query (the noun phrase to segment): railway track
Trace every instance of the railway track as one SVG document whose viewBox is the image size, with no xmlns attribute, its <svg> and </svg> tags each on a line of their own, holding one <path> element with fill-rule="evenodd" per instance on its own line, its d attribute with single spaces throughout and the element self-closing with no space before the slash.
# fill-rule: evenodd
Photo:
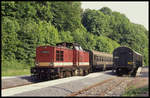
<svg viewBox="0 0 150 98">
<path fill-rule="evenodd" d="M 120 96 L 120 94 L 122 94 L 127 86 L 133 81 L 138 81 L 140 76 L 141 78 L 142 76 L 138 73 L 142 73 L 141 69 L 142 71 L 141 67 L 139 72 L 138 72 L 136 77 L 130 77 L 126 76 L 122 77 L 117 77 L 105 80 L 104 81 L 91 86 L 81 90 L 77 92 L 75 92 L 67 96 Z"/>
<path fill-rule="evenodd" d="M 78 91 L 78 92 L 71 93 L 71 94 L 67 96 L 76 96 L 86 91 L 90 90 L 90 89 L 103 84 L 114 79 L 115 78 L 109 78 L 111 79 L 104 80 L 104 81 L 93 85 Z"/>
<path fill-rule="evenodd" d="M 99 83 L 95 84 L 84 89 L 80 90 L 77 92 L 75 92 L 69 95 L 67 95 L 72 97 L 73 96 L 104 96 L 115 88 L 119 86 L 124 82 L 127 81 L 128 77 L 114 77 L 116 78 L 111 78 L 103 81 Z"/>
<path fill-rule="evenodd" d="M 109 87 L 105 90 L 100 93 L 100 96 L 105 96 L 107 93 L 108 92 L 110 91 L 121 84 L 121 83 L 125 81 L 125 79 L 123 79 L 114 85 Z"/>
</svg>

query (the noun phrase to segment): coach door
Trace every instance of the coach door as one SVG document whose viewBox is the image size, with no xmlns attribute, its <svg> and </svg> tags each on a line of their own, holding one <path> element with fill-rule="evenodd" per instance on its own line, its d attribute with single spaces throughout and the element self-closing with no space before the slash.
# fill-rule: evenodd
<svg viewBox="0 0 150 98">
<path fill-rule="evenodd" d="M 75 66 L 79 66 L 79 52 L 78 47 L 74 47 L 76 48 L 73 50 L 73 65 Z"/>
<path fill-rule="evenodd" d="M 127 66 L 128 64 L 129 58 L 130 60 L 129 53 L 127 52 L 124 52 L 120 53 L 120 55 L 119 62 L 121 66 Z"/>
</svg>

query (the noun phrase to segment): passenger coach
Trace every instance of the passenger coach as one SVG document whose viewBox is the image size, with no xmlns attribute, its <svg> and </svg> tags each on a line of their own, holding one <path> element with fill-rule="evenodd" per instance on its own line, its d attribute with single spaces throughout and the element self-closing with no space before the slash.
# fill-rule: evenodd
<svg viewBox="0 0 150 98">
<path fill-rule="evenodd" d="M 112 69 L 113 63 L 113 55 L 108 53 L 101 52 L 93 50 L 86 50 L 88 51 L 90 56 L 89 55 L 90 59 L 89 61 L 90 61 L 91 72 L 95 72 L 99 71 Z"/>
<path fill-rule="evenodd" d="M 142 66 L 142 55 L 127 47 L 120 47 L 116 48 L 113 52 L 113 71 L 117 71 L 115 72 L 119 75 L 127 74 L 133 76 L 135 76 L 137 71 L 138 67 Z"/>
</svg>

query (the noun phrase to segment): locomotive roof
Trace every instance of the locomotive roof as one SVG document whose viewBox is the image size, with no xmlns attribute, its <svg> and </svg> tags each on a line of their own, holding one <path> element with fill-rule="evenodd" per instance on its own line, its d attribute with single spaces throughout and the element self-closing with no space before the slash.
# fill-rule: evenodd
<svg viewBox="0 0 150 98">
<path fill-rule="evenodd" d="M 57 43 L 56 46 L 60 45 L 65 46 L 81 46 L 77 43 L 73 43 L 65 42 L 60 42 L 62 43 Z"/>
<path fill-rule="evenodd" d="M 72 43 L 64 42 L 60 42 L 62 43 L 57 43 L 56 46 L 62 46 L 66 47 L 71 46 L 81 46 L 77 43 Z M 50 47 L 48 46 L 52 47 L 56 47 L 52 45 L 44 45 L 42 46 L 37 46 L 40 47 Z"/>
<path fill-rule="evenodd" d="M 133 50 L 135 53 L 142 56 L 141 54 Z"/>
<path fill-rule="evenodd" d="M 117 48 L 114 50 L 114 51 L 120 48 L 126 48 L 130 50 L 135 53 L 135 54 L 143 56 L 141 54 L 128 47 L 126 46 L 121 46 Z"/>
</svg>

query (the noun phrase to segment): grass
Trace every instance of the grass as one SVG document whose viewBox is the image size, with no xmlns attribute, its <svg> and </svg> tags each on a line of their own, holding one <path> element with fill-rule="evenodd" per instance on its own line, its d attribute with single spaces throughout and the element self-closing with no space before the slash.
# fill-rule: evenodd
<svg viewBox="0 0 150 98">
<path fill-rule="evenodd" d="M 145 94 L 149 91 L 148 86 L 147 87 L 137 88 L 133 86 L 132 86 L 128 88 L 127 88 L 125 92 L 122 96 L 139 96 Z"/>
<path fill-rule="evenodd" d="M 1 72 L 2 72 L 2 76 L 10 76 L 25 75 L 30 75 L 30 65 L 23 62 L 19 62 L 19 61 L 14 60 L 12 61 L 2 61 Z"/>
</svg>

